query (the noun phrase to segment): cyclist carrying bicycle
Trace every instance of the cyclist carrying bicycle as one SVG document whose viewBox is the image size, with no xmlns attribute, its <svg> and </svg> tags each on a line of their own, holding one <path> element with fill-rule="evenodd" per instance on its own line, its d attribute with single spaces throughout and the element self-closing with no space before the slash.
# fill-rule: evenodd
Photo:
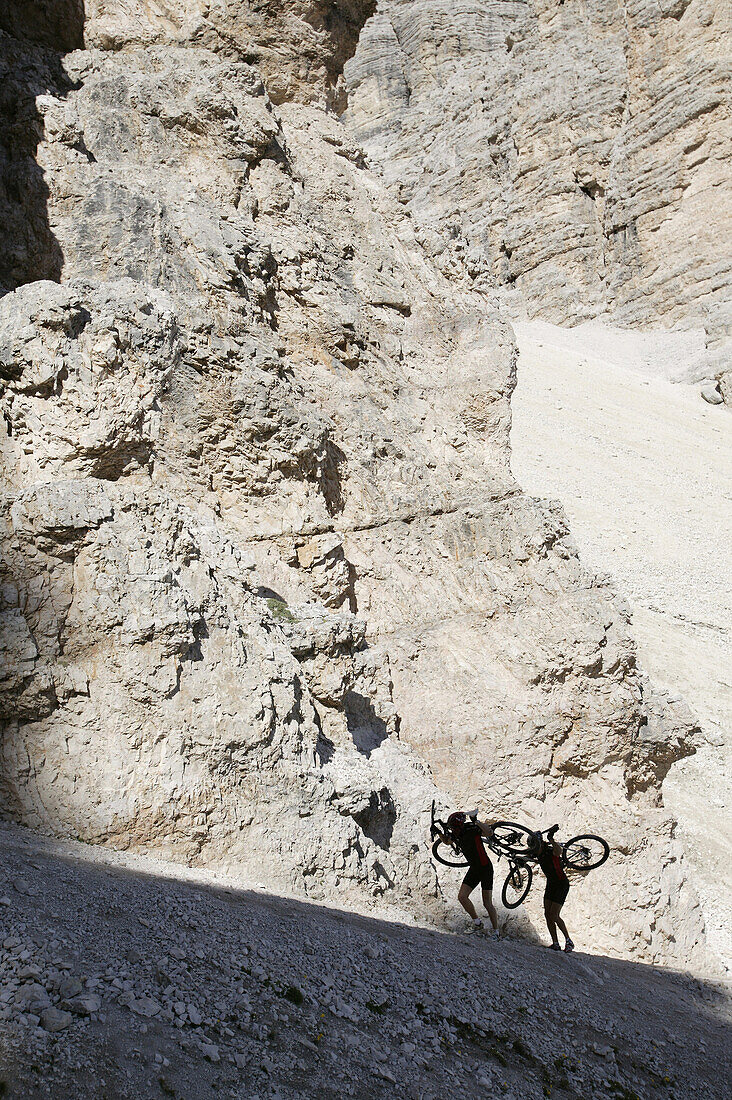
<svg viewBox="0 0 732 1100">
<path fill-rule="evenodd" d="M 557 934 L 557 926 L 565 937 L 565 952 L 570 952 L 575 948 L 560 913 L 569 891 L 570 885 L 562 864 L 562 848 L 554 839 L 559 826 L 555 826 L 547 831 L 547 840 L 543 841 L 536 858 L 547 880 L 544 896 L 544 909 L 547 926 L 552 940 L 551 949 L 557 951 L 561 950 Z"/>
<path fill-rule="evenodd" d="M 482 900 L 492 926 L 491 938 L 499 939 L 498 918 L 492 899 L 493 875 L 493 865 L 483 843 L 483 838 L 491 838 L 491 823 L 477 821 L 477 812 L 453 812 L 447 820 L 447 826 L 451 837 L 470 865 L 458 892 L 458 900 L 473 921 L 470 931 L 480 931 L 484 926 L 484 922 L 480 919 L 470 898 L 470 894 L 480 883 L 482 894 Z"/>
</svg>

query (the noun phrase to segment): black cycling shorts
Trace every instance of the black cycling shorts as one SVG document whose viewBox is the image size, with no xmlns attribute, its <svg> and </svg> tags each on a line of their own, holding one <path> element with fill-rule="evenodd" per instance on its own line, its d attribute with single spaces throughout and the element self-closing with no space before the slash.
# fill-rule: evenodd
<svg viewBox="0 0 732 1100">
<path fill-rule="evenodd" d="M 568 881 L 559 879 L 554 881 L 547 881 L 544 897 L 544 901 L 561 905 L 564 903 L 568 895 L 570 885 Z"/>
<path fill-rule="evenodd" d="M 467 885 L 471 892 L 479 883 L 484 891 L 491 891 L 493 884 L 493 866 L 490 862 L 485 865 L 471 864 L 463 880 L 463 885 Z"/>
</svg>

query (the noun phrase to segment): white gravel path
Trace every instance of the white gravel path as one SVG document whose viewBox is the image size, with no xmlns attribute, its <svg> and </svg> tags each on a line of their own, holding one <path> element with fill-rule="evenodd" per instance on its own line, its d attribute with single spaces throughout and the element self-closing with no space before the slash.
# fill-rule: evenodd
<svg viewBox="0 0 732 1100">
<path fill-rule="evenodd" d="M 121 1100 L 295 1097 L 507 1098 L 513 1100 L 620 1098 L 627 1100 L 722 1100 L 727 1096 L 729 1003 L 724 988 L 643 965 L 581 954 L 561 955 L 525 942 L 448 934 L 249 891 L 162 863 L 39 838 L 17 826 L 0 827 L 0 1093 L 16 1100 Z"/>
<path fill-rule="evenodd" d="M 732 416 L 728 408 L 704 403 L 698 386 L 669 382 L 693 367 L 694 335 L 620 333 L 596 324 L 565 330 L 540 321 L 515 325 L 520 352 L 517 390 L 513 399 L 513 471 L 521 484 L 531 495 L 561 500 L 584 562 L 600 573 L 611 573 L 617 591 L 627 597 L 633 609 L 640 663 L 658 683 L 686 699 L 704 727 L 698 755 L 674 767 L 664 786 L 664 799 L 679 818 L 689 851 L 695 863 L 710 939 L 728 966 L 732 967 L 732 812 L 732 448 Z"/>
</svg>

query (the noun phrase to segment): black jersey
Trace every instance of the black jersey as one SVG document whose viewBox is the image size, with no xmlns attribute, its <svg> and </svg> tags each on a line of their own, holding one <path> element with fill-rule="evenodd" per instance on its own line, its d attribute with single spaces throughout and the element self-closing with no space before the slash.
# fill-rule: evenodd
<svg viewBox="0 0 732 1100">
<path fill-rule="evenodd" d="M 480 826 L 471 821 L 465 827 L 457 839 L 457 843 L 461 851 L 472 867 L 486 867 L 491 865 L 491 861 L 485 848 Z"/>
<path fill-rule="evenodd" d="M 563 868 L 560 856 L 555 853 L 553 846 L 547 843 L 543 843 L 540 852 L 536 858 L 542 870 L 550 883 L 563 882 L 569 882 Z"/>
</svg>

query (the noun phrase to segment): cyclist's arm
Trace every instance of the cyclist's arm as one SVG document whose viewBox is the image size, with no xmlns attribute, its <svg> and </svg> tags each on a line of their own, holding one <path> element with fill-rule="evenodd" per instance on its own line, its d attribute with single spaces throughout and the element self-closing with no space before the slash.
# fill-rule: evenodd
<svg viewBox="0 0 732 1100">
<path fill-rule="evenodd" d="M 492 835 L 492 828 L 499 819 L 491 819 L 487 821 L 476 821 L 479 827 L 483 836 L 490 839 Z"/>
<path fill-rule="evenodd" d="M 551 844 L 553 852 L 556 856 L 561 857 L 562 853 L 562 847 L 556 840 L 556 834 L 559 829 L 559 825 L 555 825 L 548 831 L 547 838 Z"/>
</svg>

